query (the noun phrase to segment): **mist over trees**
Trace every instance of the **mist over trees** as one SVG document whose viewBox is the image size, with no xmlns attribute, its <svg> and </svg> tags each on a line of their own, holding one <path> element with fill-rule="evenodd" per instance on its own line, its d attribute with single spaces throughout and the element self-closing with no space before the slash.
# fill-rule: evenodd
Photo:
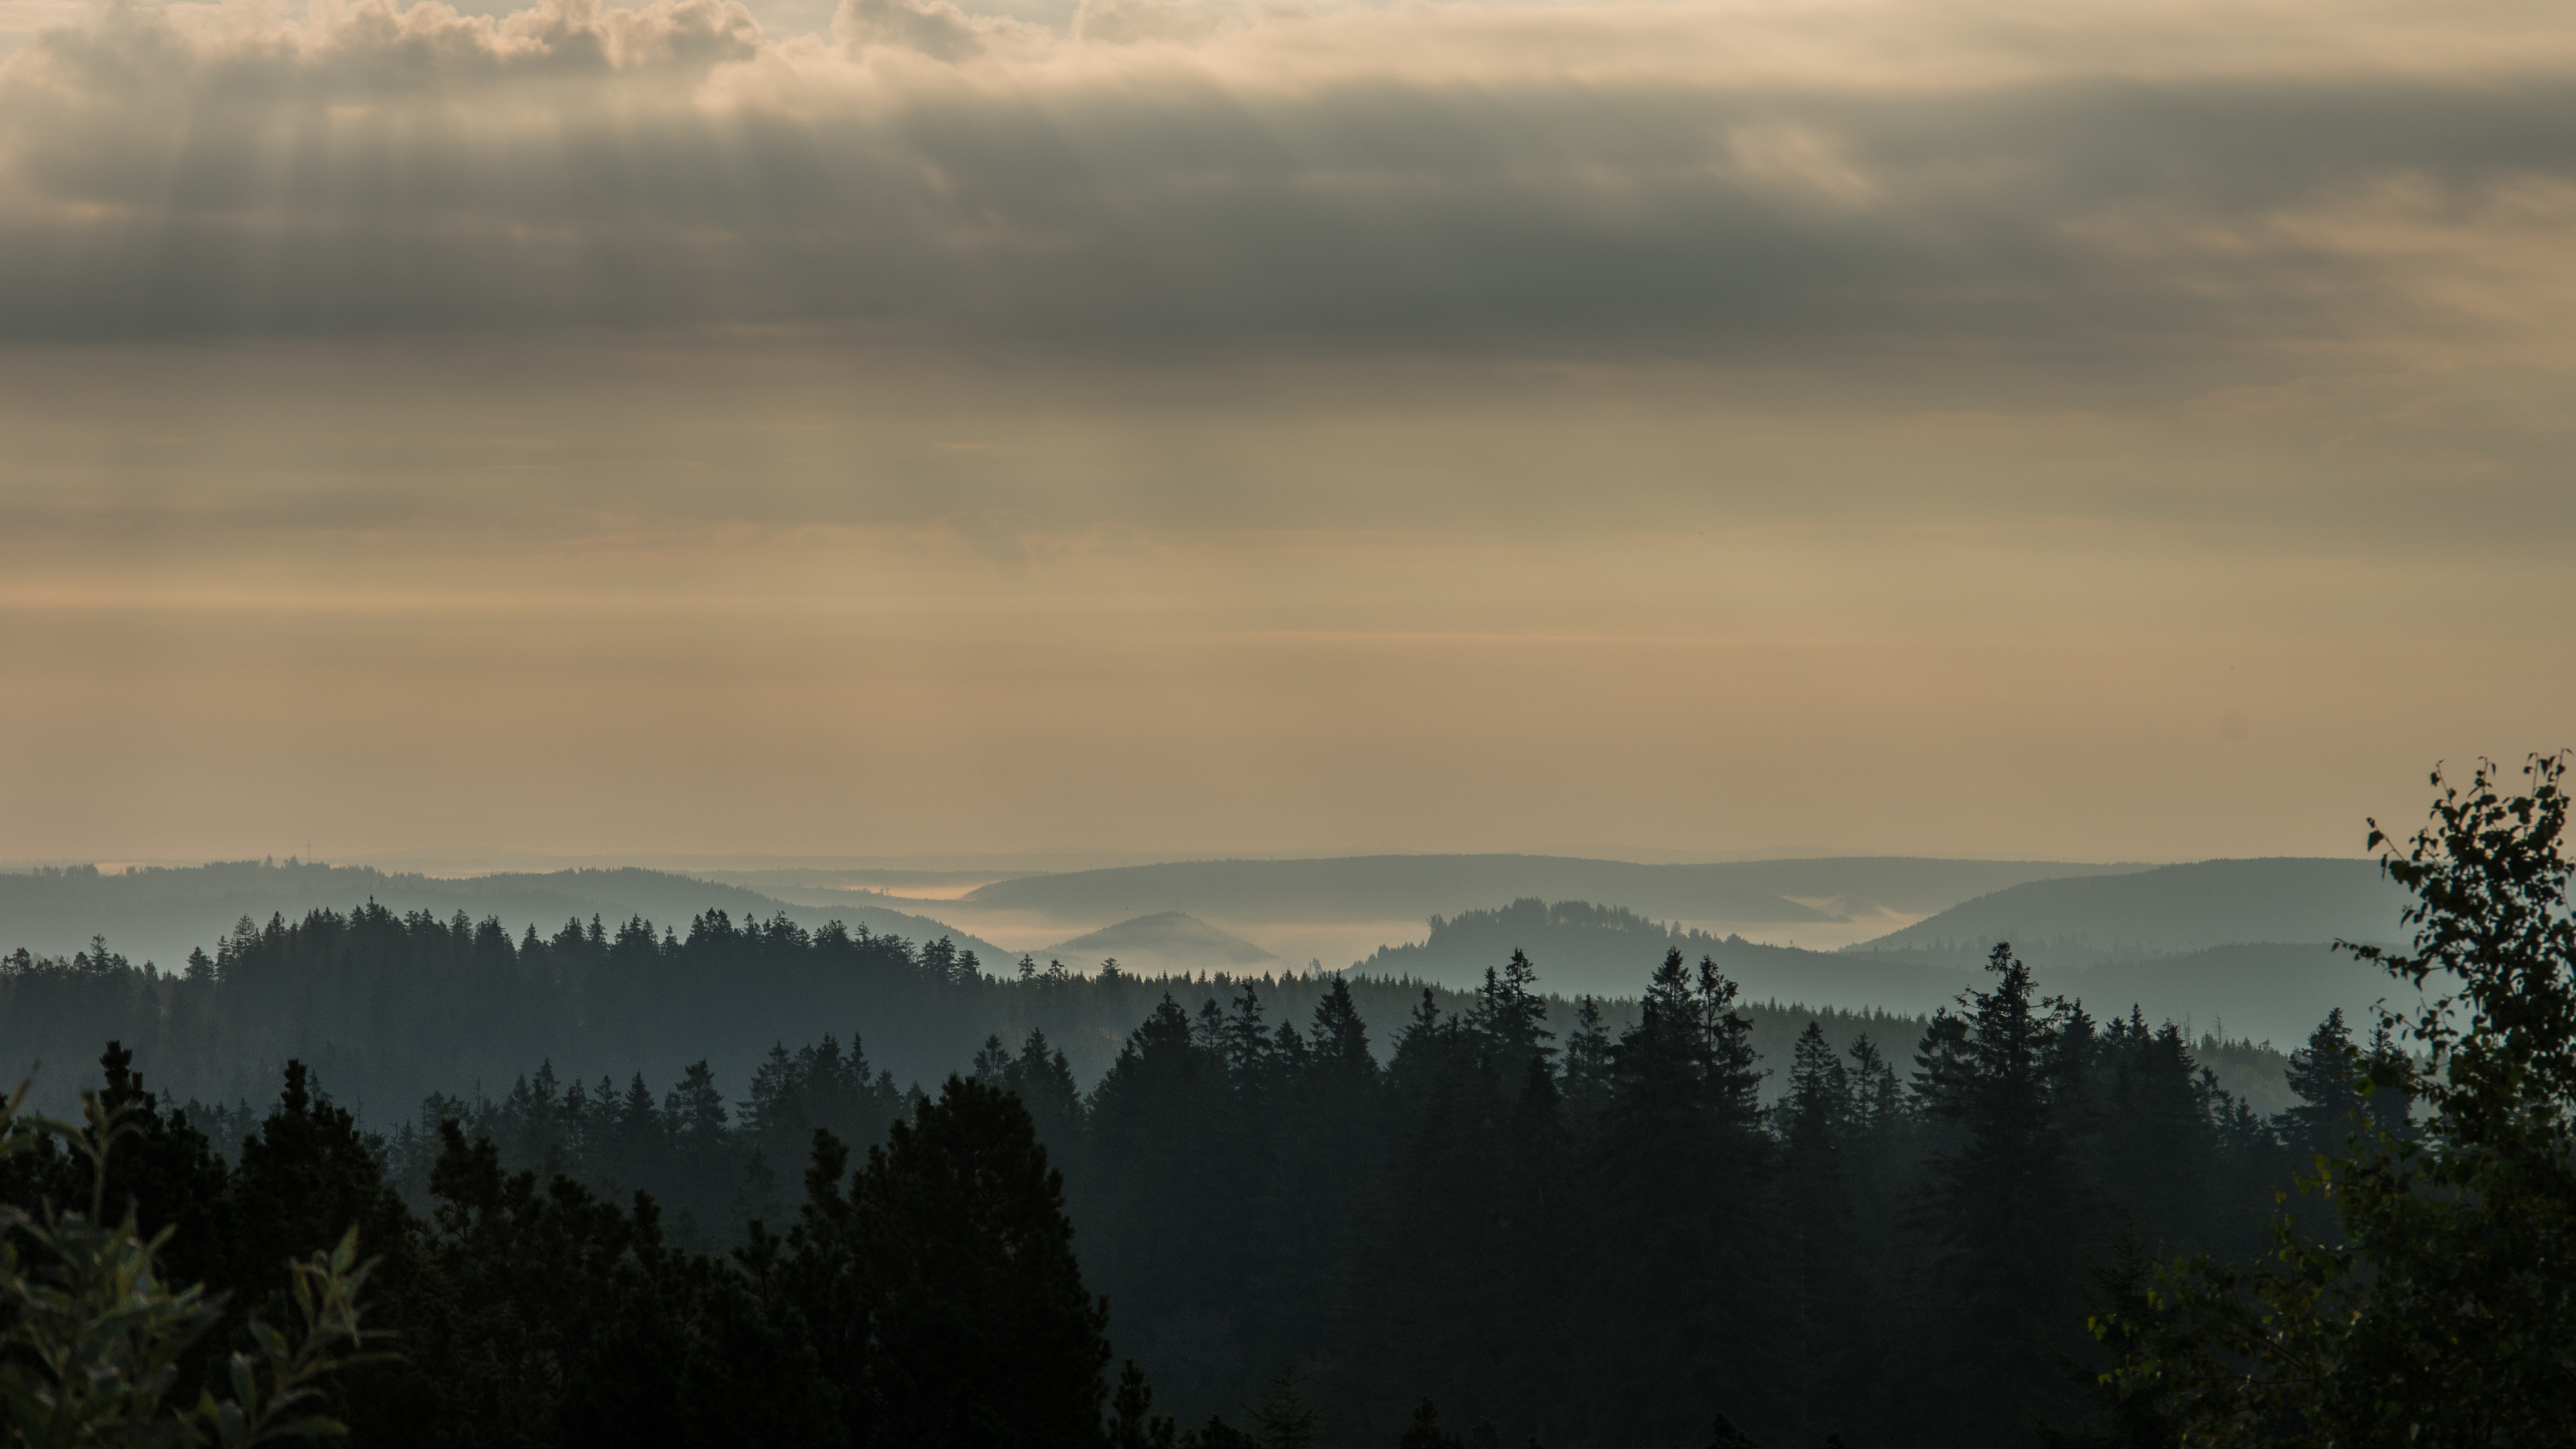
<svg viewBox="0 0 2576 1449">
<path fill-rule="evenodd" d="M 995 962 L 942 937 L 923 943 L 830 922 L 812 931 L 781 915 L 738 922 L 722 909 L 699 912 L 680 930 L 647 922 L 567 921 L 548 936 L 530 924 L 514 932 L 498 919 L 395 912 L 370 904 L 248 922 L 168 973 L 135 965 L 103 938 L 63 959 L 18 950 L 0 956 L 0 1010 L 11 1067 L 87 1061 L 108 1038 L 134 1046 L 175 1094 L 218 1103 L 266 1096 L 287 1059 L 298 1059 L 370 1122 L 402 1121 L 426 1095 L 497 1096 L 545 1063 L 568 1082 L 644 1072 L 660 1091 L 692 1064 L 704 1062 L 728 1091 L 739 1091 L 780 1044 L 804 1044 L 837 1027 L 847 1042 L 863 1027 L 872 1060 L 902 1083 L 937 1082 L 996 1034 L 1015 1042 L 1035 1028 L 1064 1051 L 1086 1089 L 1110 1068 L 1130 1032 L 1166 991 L 1195 1001 L 1255 979 L 1280 1011 L 1309 1012 L 1331 978 L 1319 973 L 1142 977 L 1112 961 L 1083 975 L 1052 961 Z M 1385 1053 L 1424 982 L 1365 975 L 1349 978 Z M 1809 1016 L 1821 1016 L 1840 1041 L 1886 1013 L 1752 1008 L 1760 1035 L 1780 1051 Z M 1635 1015 L 1632 995 L 1602 1003 L 1615 1023 Z M 1473 993 L 1433 987 L 1445 1010 L 1460 1010 Z M 39 1100 L 54 1100 L 67 1084 L 40 1073 Z"/>
<path fill-rule="evenodd" d="M 2270 1196 L 2352 1095 L 2330 1052 L 2301 1058 L 2307 1115 L 2268 1122 L 2213 1084 L 2177 1030 L 2038 999 L 2027 969 L 2000 952 L 1987 986 L 1929 1022 L 1810 1019 L 1768 1056 L 1723 972 L 1669 948 L 1628 1019 L 1542 997 L 1537 967 L 1518 952 L 1460 998 L 1418 987 L 1400 1021 L 1373 1025 L 1349 981 L 1249 982 L 1187 1004 L 1168 982 L 1090 1091 L 1042 1029 L 988 1037 L 933 1099 L 837 1036 L 769 1049 L 736 1100 L 701 1061 L 656 1092 L 636 1071 L 586 1082 L 543 1065 L 498 1095 L 430 1094 L 417 1117 L 375 1134 L 313 1093 L 300 1063 L 270 1110 L 190 1106 L 161 1132 L 186 1168 L 160 1196 L 204 1238 L 264 1228 L 257 1248 L 173 1245 L 189 1265 L 279 1259 L 336 1213 L 371 1215 L 370 1241 L 415 1242 L 487 1312 L 505 1311 L 512 1254 L 599 1260 L 600 1281 L 564 1287 L 629 1315 L 758 1320 L 759 1283 L 804 1283 L 777 1255 L 823 1251 L 847 1154 L 890 1152 L 970 1088 L 1007 1100 L 1061 1187 L 1083 1284 L 1108 1300 L 1105 1341 L 1149 1368 L 1154 1402 L 1215 1445 L 1293 1382 L 1296 1407 L 1338 1442 L 1393 1441 L 1429 1397 L 1460 1426 L 1553 1444 L 1697 1443 L 1715 1412 L 1771 1443 L 1992 1443 L 2034 1412 L 2081 1420 L 2087 1406 L 2055 1355 L 2081 1352 L 2088 1265 L 2123 1241 L 2241 1257 L 2259 1243 Z M 595 1376 L 633 1372 L 600 1355 L 644 1352 L 560 1305 L 536 1333 Z M 484 1408 L 563 1426 L 611 1408 L 550 1401 L 494 1363 Z M 283 1191 L 260 1183 L 291 1139 L 336 1186 Z M 835 1354 L 824 1306 L 796 1318 L 822 1338 L 762 1352 Z M 655 1349 L 724 1361 L 750 1340 Z M 122 1048 L 109 1060 L 112 1092 L 138 1093 Z M 736 1413 L 715 1400 L 674 1415 Z M 434 1379 L 469 1372 L 420 1358 Z M 1038 970 L 1010 991 L 1050 989 Z"/>
<path fill-rule="evenodd" d="M 1092 1086 L 1044 1028 L 989 1032 L 932 1094 L 876 1063 L 858 1037 L 772 1043 L 736 1100 L 703 1057 L 656 1092 L 639 1072 L 588 1079 L 541 1064 L 502 1093 L 428 1093 L 416 1116 L 373 1130 L 290 1061 L 272 1106 L 164 1105 L 129 1046 L 110 1044 L 85 1128 L 0 1131 L 9 1275 L 76 1240 L 216 1295 L 152 1301 L 147 1428 L 165 1389 L 230 1374 L 235 1401 L 258 1403 L 263 1371 L 375 1443 L 1263 1446 L 2043 1445 L 2542 1443 L 2563 1420 L 2575 1283 L 2565 1270 L 2576 987 L 2559 762 L 2536 760 L 2534 793 L 2507 799 L 2486 769 L 2388 869 L 2416 893 L 2414 949 L 2357 948 L 2423 998 L 2363 1025 L 2332 1010 L 2279 1067 L 2287 1106 L 2263 1111 L 2224 1087 L 2180 1026 L 2052 995 L 2010 946 L 1995 947 L 1978 984 L 1926 1020 L 1808 1017 L 1772 1043 L 1717 958 L 1666 947 L 1629 1011 L 1543 996 L 1537 962 L 1515 949 L 1466 994 L 1416 986 L 1397 1020 L 1371 1020 L 1392 984 L 1321 977 L 1088 981 L 1032 962 L 1000 982 L 955 950 L 697 921 L 707 948 L 865 959 L 958 1000 L 1151 997 Z M 14 967 L 45 989 L 140 989 L 163 1014 L 294 980 L 207 969 L 171 982 L 109 961 Z M 549 961 L 545 939 L 391 917 L 374 944 L 442 939 L 497 971 Z M 624 944 L 633 977 L 668 991 L 689 944 L 635 925 Z M 259 1326 L 319 1283 L 347 1310 L 296 1344 Z M 74 1392 L 41 1353 L 0 1365 L 0 1395 Z M 239 937 L 238 962 L 351 928 L 336 917 Z M 400 1353 L 333 1363 L 329 1344 L 391 1329 Z M 229 1422 L 216 1398 L 166 1423 Z M 61 1212 L 89 1182 L 90 1218 Z"/>
<path fill-rule="evenodd" d="M 768 919 L 782 912 L 811 930 L 837 917 L 850 927 L 926 941 L 947 933 L 962 947 L 998 960 L 995 947 L 943 924 L 842 890 L 821 897 L 823 904 L 801 904 L 752 889 L 717 872 L 687 875 L 634 867 L 582 867 L 542 872 L 505 871 L 452 877 L 289 859 L 214 861 L 187 867 L 136 865 L 117 871 L 86 864 L 0 872 L 0 948 L 26 947 L 35 955 L 69 958 L 103 929 L 121 954 L 174 971 L 196 947 L 210 950 L 245 917 L 258 924 L 275 915 L 295 922 L 317 909 L 347 910 L 353 903 L 382 902 L 398 916 L 424 911 L 444 921 L 463 911 L 472 922 L 492 917 L 517 925 L 599 917 L 612 925 L 633 918 L 681 923 L 710 910 L 727 912 L 733 920 Z"/>
</svg>

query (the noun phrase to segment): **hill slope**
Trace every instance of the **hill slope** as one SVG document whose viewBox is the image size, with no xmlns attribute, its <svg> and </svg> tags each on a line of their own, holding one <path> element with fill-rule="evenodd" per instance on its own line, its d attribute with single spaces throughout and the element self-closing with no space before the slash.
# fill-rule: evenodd
<svg viewBox="0 0 2576 1449">
<path fill-rule="evenodd" d="M 1626 910 L 1575 902 L 1523 900 L 1503 908 L 1434 920 L 1426 941 L 1381 949 L 1356 967 L 1354 974 L 1414 978 L 1466 990 L 1519 949 L 1531 955 L 1545 989 L 1565 995 L 1635 996 L 1664 951 L 1677 948 L 1692 962 L 1706 955 L 1743 988 L 1746 1001 L 1919 1015 L 1952 1003 L 1961 991 L 1987 984 L 1982 952 L 1852 951 L 1828 953 L 1761 944 L 1653 922 Z M 2170 1019 L 2243 1037 L 2295 1044 L 2334 1006 L 2360 1019 L 2373 1001 L 2398 994 L 2385 973 L 2321 944 L 2225 945 L 2174 954 L 2033 961 L 2045 991 L 2079 997 L 2098 1018 L 2141 1010 L 2152 1023 Z"/>
<path fill-rule="evenodd" d="M 723 909 L 737 921 L 770 918 L 781 911 L 811 929 L 831 919 L 922 942 L 947 935 L 997 970 L 1012 958 L 997 947 L 928 917 L 866 905 L 794 906 L 744 888 L 643 868 L 585 869 L 448 879 L 358 867 L 245 861 L 186 868 L 149 868 L 111 876 L 85 868 L 0 875 L 0 952 L 22 946 L 40 955 L 67 955 L 97 933 L 121 955 L 175 969 L 193 947 L 210 951 L 243 915 L 263 923 L 274 913 L 292 920 L 320 907 L 344 911 L 372 899 L 399 913 L 423 908 L 443 918 L 461 910 L 471 918 L 498 917 L 515 936 L 531 923 L 547 934 L 567 920 L 600 916 L 613 926 L 635 915 L 685 933 L 693 915 Z"/>
<path fill-rule="evenodd" d="M 2325 943 L 2338 938 L 2379 942 L 2397 939 L 2405 894 L 2370 861 L 2300 858 L 2201 861 L 2115 876 L 2034 881 L 1983 895 L 1849 951 L 1915 950 L 1976 955 L 1995 940 L 2010 940 L 2030 962 L 2072 962 L 2189 951 L 2245 943 Z"/>
<path fill-rule="evenodd" d="M 1088 971 L 1106 958 L 1115 958 L 1123 971 L 1152 975 L 1275 969 L 1285 964 L 1268 951 L 1178 911 L 1137 917 L 1060 943 L 1035 954 L 1041 958 L 1057 958 L 1075 970 Z"/>
<path fill-rule="evenodd" d="M 2029 880 L 2143 869 L 2137 866 L 1878 858 L 1656 865 L 1565 857 L 1497 854 L 1346 857 L 1302 860 L 1211 860 L 1069 872 L 993 882 L 963 897 L 976 908 L 1032 912 L 1058 919 L 1096 919 L 1172 910 L 1225 921 L 1417 920 L 1485 902 L 1529 897 L 1609 901 L 1660 919 L 1773 925 L 1824 922 L 1879 908 L 1911 915 Z"/>
</svg>

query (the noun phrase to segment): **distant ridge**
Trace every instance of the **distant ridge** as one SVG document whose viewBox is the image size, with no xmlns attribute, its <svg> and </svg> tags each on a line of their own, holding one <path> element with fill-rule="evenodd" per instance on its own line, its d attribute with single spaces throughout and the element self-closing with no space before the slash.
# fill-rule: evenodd
<svg viewBox="0 0 2576 1449">
<path fill-rule="evenodd" d="M 2033 964 L 2197 951 L 2220 946 L 2260 943 L 2324 943 L 2340 938 L 2372 943 L 2398 940 L 2406 894 L 2370 861 L 2287 857 L 2198 862 L 2109 877 L 2034 881 L 1986 894 L 1848 950 L 1855 952 L 1902 950 L 1973 953 L 1996 941 L 2009 941 Z"/>
<path fill-rule="evenodd" d="M 2143 866 L 1875 857 L 1666 865 L 1536 855 L 1388 855 L 1295 860 L 1201 860 L 1078 871 L 997 881 L 962 898 L 976 908 L 1030 912 L 1058 919 L 1089 920 L 1175 910 L 1219 921 L 1268 922 L 1356 919 L 1412 920 L 1520 898 L 1611 902 L 1659 919 L 1773 925 L 1828 922 L 1879 909 L 1910 915 L 1939 909 L 1978 894 L 2037 879 L 2139 871 Z"/>
<path fill-rule="evenodd" d="M 248 861 L 105 874 L 85 866 L 0 875 L 0 952 L 22 946 L 40 955 L 67 955 L 97 932 L 129 959 L 175 968 L 193 947 L 210 951 L 243 915 L 263 923 L 274 913 L 296 919 L 317 908 L 344 912 L 373 898 L 389 909 L 499 918 L 515 937 L 530 924 L 549 935 L 569 918 L 602 917 L 612 926 L 636 915 L 685 935 L 694 915 L 722 909 L 739 922 L 781 913 L 810 930 L 832 919 L 922 943 L 946 935 L 998 972 L 1011 959 L 1000 947 L 929 917 L 860 903 L 822 907 L 790 905 L 742 887 L 638 868 L 580 869 L 534 874 L 509 873 L 453 879 L 289 860 L 283 863 Z"/>
<path fill-rule="evenodd" d="M 1627 909 L 1571 900 L 1549 904 L 1530 897 L 1497 909 L 1464 912 L 1454 918 L 1434 918 L 1426 941 L 1382 948 L 1351 968 L 1357 977 L 1418 979 L 1466 990 L 1519 949 L 1536 964 L 1540 989 L 1563 997 L 1636 998 L 1667 951 L 1680 950 L 1688 961 L 1710 955 L 1744 991 L 1747 1002 L 1776 1001 L 1850 1010 L 1882 1009 L 1919 1015 L 1946 1003 L 1973 978 L 1963 969 L 1857 958 L 1756 943 L 1651 921 Z"/>
<path fill-rule="evenodd" d="M 1919 1014 L 1953 1003 L 1959 992 L 1986 984 L 1983 946 L 1947 951 L 1887 950 L 1812 951 L 1757 943 L 1653 921 L 1621 908 L 1526 899 L 1504 907 L 1435 919 L 1425 942 L 1382 948 L 1352 969 L 1359 977 L 1424 979 L 1465 990 L 1519 949 L 1534 959 L 1541 989 L 1561 995 L 1634 998 L 1665 951 L 1679 949 L 1690 962 L 1710 956 L 1750 1001 Z M 2188 1019 L 2201 1031 L 2223 1023 L 2229 1033 L 2293 1044 L 2337 1005 L 2360 1019 L 2375 1000 L 2400 994 L 2382 970 L 2318 943 L 2208 945 L 2165 953 L 2022 950 L 2038 971 L 2045 989 L 2082 999 L 2098 1018 L 2141 1009 L 2151 1022 Z"/>
</svg>

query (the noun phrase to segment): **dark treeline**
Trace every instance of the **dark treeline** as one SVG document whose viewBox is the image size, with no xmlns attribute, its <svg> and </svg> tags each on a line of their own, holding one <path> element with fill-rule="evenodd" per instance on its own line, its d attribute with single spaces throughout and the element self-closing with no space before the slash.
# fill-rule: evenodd
<svg viewBox="0 0 2576 1449">
<path fill-rule="evenodd" d="M 1066 1176 L 1087 1270 L 1113 1303 L 1119 1340 L 1192 1415 L 1258 1401 L 1265 1379 L 1293 1369 L 1348 1442 L 1391 1441 L 1423 1395 L 1487 1418 L 1507 1443 L 1647 1445 L 1703 1441 L 1712 1408 L 1773 1443 L 1985 1445 L 2015 1441 L 2029 1414 L 2082 1420 L 2087 1402 L 2056 1355 L 2079 1354 L 2090 1269 L 2128 1250 L 2189 1248 L 2237 1258 L 2260 1251 L 2274 1192 L 2341 1124 L 2335 1023 L 2299 1059 L 2310 1116 L 2268 1121 L 2216 1086 L 2178 1030 L 2039 998 L 2026 968 L 1999 951 L 1991 983 L 1907 1038 L 1834 1044 L 1818 1026 L 1766 1065 L 1723 974 L 1671 951 L 1652 975 L 1635 1022 L 1615 1031 L 1593 1010 L 1558 1020 L 1519 954 L 1456 1014 L 1424 998 L 1381 1067 L 1351 1001 L 1331 993 L 1301 1022 L 1280 1019 L 1252 988 L 1225 1002 L 1161 1003 L 1086 1099 L 1039 1043 L 988 1048 L 978 1071 L 1022 1095 Z M 1786 1080 L 1766 1106 L 1765 1070 Z"/>
<path fill-rule="evenodd" d="M 1512 1443 L 1643 1446 L 1706 1442 L 1713 1413 L 1776 1445 L 2020 1443 L 2030 1417 L 2079 1424 L 2092 1412 L 2073 1374 L 2095 1270 L 2148 1250 L 2259 1251 L 2273 1193 L 2358 1110 L 2336 1020 L 2292 1064 L 2299 1109 L 2269 1121 L 2217 1086 L 2179 1031 L 2039 997 L 2026 970 L 1999 951 L 1990 985 L 1930 1022 L 1816 1022 L 1767 1055 L 1717 964 L 1669 953 L 1625 1018 L 1545 999 L 1521 954 L 1463 999 L 1417 989 L 1409 1016 L 1372 1025 L 1350 982 L 1240 982 L 1191 998 L 1170 981 L 1090 1092 L 1044 1029 L 989 1037 L 939 1105 L 837 1038 L 764 1054 L 741 1101 L 729 1103 L 703 1061 L 656 1095 L 638 1074 L 587 1083 L 543 1069 L 498 1095 L 430 1098 L 421 1120 L 370 1139 L 294 1080 L 283 1115 L 333 1120 L 363 1158 L 375 1228 L 430 1255 L 413 1276 L 476 1274 L 490 1295 L 506 1268 L 473 1260 L 476 1225 L 526 1216 L 601 1236 L 582 1249 L 637 1281 L 582 1289 L 637 1314 L 632 1293 L 701 1324 L 757 1311 L 776 1226 L 836 1210 L 839 1174 L 811 1172 L 816 1128 L 863 1152 L 893 1148 L 963 1089 L 986 1088 L 1025 1107 L 1025 1130 L 1063 1174 L 1084 1280 L 1109 1302 L 1108 1331 L 1187 1423 L 1316 1415 L 1327 1442 L 1395 1444 L 1426 1397 Z M 190 1109 L 246 1172 L 279 1130 L 276 1114 Z M 662 962 L 688 944 L 638 931 L 629 950 Z M 523 973 L 530 948 L 500 935 L 493 959 Z M 452 1329 L 396 1287 L 397 1316 L 431 1314 L 431 1338 Z M 915 953 L 889 952 L 935 998 Z M 793 949 L 865 953 L 859 937 Z M 825 1353 L 830 1345 L 770 1343 L 764 1352 Z M 949 994 L 981 989 L 950 965 Z"/>
<path fill-rule="evenodd" d="M 777 1046 L 864 1024 L 872 1063 L 904 1083 L 937 1083 L 995 1034 L 1012 1043 L 1041 1030 L 1087 1090 L 1112 1066 L 1132 1029 L 1162 997 L 1232 1000 L 1238 977 L 1144 977 L 1109 963 L 1079 974 L 1050 961 L 991 962 L 942 938 L 922 943 L 833 922 L 811 931 L 783 917 L 738 922 L 722 910 L 701 911 L 682 928 L 567 920 L 550 935 L 490 918 L 392 912 L 373 905 L 248 921 L 170 971 L 133 963 L 102 939 L 64 959 L 16 950 L 0 956 L 0 1067 L 16 1073 L 89 1060 L 103 1039 L 129 1043 L 172 1096 L 238 1104 L 266 1098 L 287 1060 L 297 1059 L 369 1123 L 404 1121 L 428 1095 L 499 1096 L 541 1063 L 589 1090 L 607 1074 L 625 1091 L 639 1068 L 660 1092 L 691 1064 L 704 1063 L 728 1092 L 739 1093 Z M 1919 1034 L 1921 1015 L 1744 1004 L 1765 1058 L 1785 1061 L 1792 1040 L 1813 1019 L 1840 1048 L 1865 1031 L 1886 1042 Z M 1420 981 L 1355 971 L 1345 978 L 1383 1060 L 1424 986 Z M 2231 1090 L 2269 1108 L 2279 1107 L 2280 1058 L 2269 1051 L 2209 1040 L 2198 1044 Z M 1333 977 L 1295 973 L 1255 978 L 1272 1014 L 1306 1019 Z M 1700 938 L 1687 954 L 1710 954 L 1732 979 L 1780 971 L 1778 948 Z M 1621 976 L 1627 992 L 1668 942 L 1639 940 Z M 1628 994 L 1599 1001 L 1611 1031 L 1634 1025 L 1640 1005 Z M 70 1074 L 38 1072 L 38 1098 L 67 1111 Z M 1473 993 L 1439 988 L 1443 1010 L 1466 1011 Z M 1768 993 L 1779 1001 L 1797 1000 L 1794 978 Z"/>
<path fill-rule="evenodd" d="M 977 958 L 944 940 L 917 947 L 902 938 L 832 925 L 810 933 L 784 918 L 738 925 L 722 910 L 703 913 L 682 933 L 645 922 L 566 921 L 550 938 L 529 925 L 515 940 L 499 920 L 395 913 L 370 903 L 345 914 L 319 909 L 298 920 L 243 921 L 209 953 L 196 949 L 175 972 L 136 967 L 101 941 L 65 962 L 18 951 L 0 960 L 0 1006 L 6 1006 L 11 1063 L 85 1060 L 110 1036 L 135 1047 L 171 1092 L 221 1101 L 268 1093 L 286 1059 L 303 1060 L 342 1099 L 380 1116 L 404 1116 L 426 1094 L 506 1081 L 543 1058 L 580 1072 L 709 1059 L 738 1080 L 777 1039 L 809 1040 L 820 1021 L 899 1021 L 917 1061 L 896 1068 L 934 1080 L 990 1030 L 979 997 L 990 985 Z"/>
</svg>

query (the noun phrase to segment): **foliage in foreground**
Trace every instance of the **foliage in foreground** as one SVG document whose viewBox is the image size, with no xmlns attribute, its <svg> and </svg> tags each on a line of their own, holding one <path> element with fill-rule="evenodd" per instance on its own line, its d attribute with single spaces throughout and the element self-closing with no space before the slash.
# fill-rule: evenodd
<svg viewBox="0 0 2576 1449">
<path fill-rule="evenodd" d="M 0 1433 L 11 1446 L 246 1446 L 344 1435 L 346 1426 L 318 1411 L 324 1377 L 357 1361 L 369 1331 L 361 1327 L 358 1298 L 371 1266 L 358 1262 L 356 1229 L 343 1233 L 335 1247 L 287 1264 L 296 1331 L 284 1333 L 253 1316 L 242 1325 L 244 1343 L 207 1376 L 202 1342 L 225 1315 L 201 1285 L 175 1287 L 160 1260 L 173 1229 L 146 1234 L 130 1201 L 120 1217 L 110 1215 L 110 1160 L 115 1147 L 145 1130 L 132 1106 L 84 1093 L 85 1127 L 21 1115 L 24 1086 L 0 1112 L 0 1161 L 57 1141 L 88 1179 L 85 1210 L 4 1205 L 0 1214 L 0 1306 L 8 1315 L 0 1340 Z M 191 1397 L 184 1392 L 192 1375 L 212 1378 Z"/>
<path fill-rule="evenodd" d="M 2412 1015 L 2383 1010 L 2383 1029 L 2405 1049 L 2365 1058 L 2345 1047 L 2365 1104 L 2412 1096 L 2430 1110 L 2410 1131 L 2400 1114 L 2356 1112 L 2350 1151 L 2320 1156 L 2307 1187 L 2331 1206 L 2341 1240 L 2316 1235 L 2288 1212 L 2277 1219 L 2275 1252 L 2245 1271 L 2204 1258 L 2179 1258 L 2125 1292 L 2125 1302 L 2095 1325 L 2121 1356 L 2104 1381 L 2124 1441 L 2135 1444 L 2374 1449 L 2378 1446 L 2528 1446 L 2563 1443 L 2576 1415 L 2576 998 L 2576 925 L 2569 917 L 2565 759 L 2535 756 L 2525 767 L 2526 793 L 2507 794 L 2497 767 L 2481 762 L 2465 792 L 2435 774 L 2432 819 L 2385 868 L 2414 893 L 2412 951 L 2354 948 L 2425 992 Z M 2393 844 L 2372 822 L 2373 847 Z"/>
</svg>

